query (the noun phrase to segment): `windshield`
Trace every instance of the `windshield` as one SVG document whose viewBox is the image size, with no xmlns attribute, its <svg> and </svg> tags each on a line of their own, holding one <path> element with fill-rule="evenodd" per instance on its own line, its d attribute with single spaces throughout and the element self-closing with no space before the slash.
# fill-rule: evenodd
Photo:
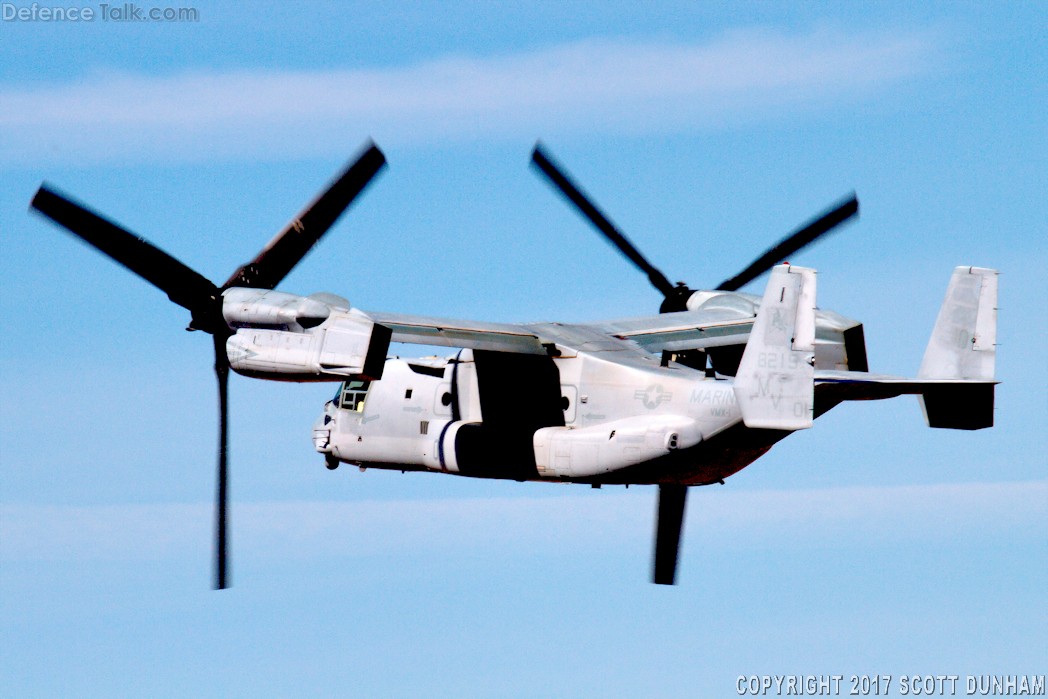
<svg viewBox="0 0 1048 699">
<path fill-rule="evenodd" d="M 343 383 L 340 387 L 339 393 L 336 397 L 336 403 L 338 408 L 359 412 L 363 412 L 367 393 L 370 386 L 370 381 L 366 380 L 354 380 Z"/>
</svg>

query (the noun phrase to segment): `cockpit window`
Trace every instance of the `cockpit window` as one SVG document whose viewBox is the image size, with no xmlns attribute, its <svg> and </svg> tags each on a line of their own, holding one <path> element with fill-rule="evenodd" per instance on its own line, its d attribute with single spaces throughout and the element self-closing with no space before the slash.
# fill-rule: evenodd
<svg viewBox="0 0 1048 699">
<path fill-rule="evenodd" d="M 340 393 L 337 400 L 339 408 L 359 412 L 363 412 L 367 393 L 370 386 L 370 381 L 366 380 L 345 381 L 341 386 Z"/>
</svg>

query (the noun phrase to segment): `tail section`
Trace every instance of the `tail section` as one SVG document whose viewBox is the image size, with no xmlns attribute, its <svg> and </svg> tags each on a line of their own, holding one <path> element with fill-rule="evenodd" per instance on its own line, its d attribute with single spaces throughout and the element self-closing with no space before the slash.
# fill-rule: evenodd
<svg viewBox="0 0 1048 699">
<path fill-rule="evenodd" d="M 996 270 L 974 267 L 956 267 L 952 276 L 918 374 L 920 379 L 950 379 L 981 380 L 985 383 L 962 383 L 927 388 L 920 398 L 928 424 L 933 427 L 974 430 L 993 426 L 994 380 L 996 338 L 998 275 Z"/>
<path fill-rule="evenodd" d="M 850 400 L 880 400 L 906 394 L 918 394 L 929 427 L 972 430 L 992 427 L 994 406 L 997 293 L 997 271 L 973 267 L 957 267 L 953 273 L 917 377 L 913 379 L 859 372 L 817 371 L 815 375 L 819 412 L 824 412 L 840 402 Z"/>
<path fill-rule="evenodd" d="M 742 357 L 733 387 L 746 427 L 786 430 L 797 430 L 811 427 L 813 419 L 814 385 L 815 299 L 816 284 L 815 269 L 781 265 L 774 268 Z"/>
</svg>

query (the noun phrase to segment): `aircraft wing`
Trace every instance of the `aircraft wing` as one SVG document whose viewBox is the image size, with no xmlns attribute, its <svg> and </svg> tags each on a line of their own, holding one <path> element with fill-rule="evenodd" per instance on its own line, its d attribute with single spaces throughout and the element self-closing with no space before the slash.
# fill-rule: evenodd
<svg viewBox="0 0 1048 699">
<path fill-rule="evenodd" d="M 616 320 L 584 325 L 585 327 L 619 339 L 630 340 L 649 352 L 656 353 L 664 351 L 674 352 L 730 345 L 745 345 L 753 325 L 754 316 L 729 310 L 711 309 L 670 313 L 631 319 Z"/>
<path fill-rule="evenodd" d="M 543 355 L 547 353 L 542 341 L 536 332 L 525 325 L 459 320 L 402 314 L 367 312 L 369 318 L 392 331 L 391 341 L 406 343 Z"/>
<path fill-rule="evenodd" d="M 368 318 L 392 330 L 392 342 L 398 342 L 532 354 L 547 354 L 546 347 L 554 344 L 564 348 L 589 351 L 624 351 L 628 354 L 657 354 L 661 352 L 745 344 L 753 324 L 753 316 L 728 310 L 717 309 L 671 313 L 628 319 L 582 324 L 542 323 L 514 324 L 459 320 L 402 314 L 367 312 Z"/>
</svg>

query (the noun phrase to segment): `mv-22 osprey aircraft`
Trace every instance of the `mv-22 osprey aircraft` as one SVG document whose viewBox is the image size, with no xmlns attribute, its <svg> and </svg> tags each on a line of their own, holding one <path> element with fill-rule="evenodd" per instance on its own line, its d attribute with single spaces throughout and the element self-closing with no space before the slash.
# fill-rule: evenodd
<svg viewBox="0 0 1048 699">
<path fill-rule="evenodd" d="M 862 324 L 816 306 L 816 273 L 811 269 L 777 263 L 858 213 L 854 195 L 781 241 L 739 274 L 704 292 L 667 281 L 591 202 L 538 145 L 532 162 L 589 220 L 641 270 L 664 296 L 659 315 L 591 324 L 474 322 L 365 311 L 330 293 L 301 296 L 273 290 L 385 165 L 385 157 L 372 143 L 254 258 L 219 287 L 143 239 L 43 185 L 30 206 L 161 289 L 193 315 L 189 328 L 213 335 L 219 402 L 219 431 L 215 587 L 228 587 L 227 371 L 269 380 L 339 382 L 339 389 L 312 428 L 313 443 L 331 469 L 344 462 L 367 468 L 438 472 L 472 477 L 591 484 L 659 485 L 653 582 L 674 584 L 687 487 L 719 483 L 754 461 L 791 432 L 811 427 L 815 418 L 841 402 L 918 394 L 929 426 L 972 430 L 993 426 L 997 272 L 979 267 L 956 267 L 916 379 L 868 373 Z M 447 358 L 405 359 L 387 357 L 391 342 L 458 348 Z M 736 291 L 770 268 L 771 274 L 762 298 Z"/>
</svg>

